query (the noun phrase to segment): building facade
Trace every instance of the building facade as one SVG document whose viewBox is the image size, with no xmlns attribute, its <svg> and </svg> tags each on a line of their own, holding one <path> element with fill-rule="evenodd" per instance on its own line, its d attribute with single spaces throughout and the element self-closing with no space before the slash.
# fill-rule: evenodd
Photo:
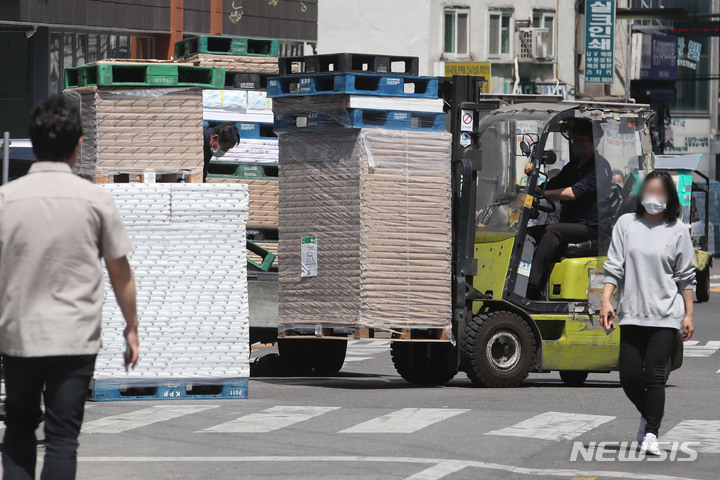
<svg viewBox="0 0 720 480">
<path fill-rule="evenodd" d="M 633 31 L 669 36 L 674 22 L 668 19 L 649 19 L 642 10 L 679 8 L 686 12 L 689 20 L 720 19 L 709 15 L 720 13 L 720 0 L 616 0 L 616 16 L 611 33 L 614 57 L 610 66 L 612 81 L 607 83 L 588 83 L 584 69 L 586 36 L 585 2 L 572 0 L 394 0 L 323 0 L 319 7 L 317 53 L 345 51 L 419 56 L 421 75 L 476 74 L 488 78 L 487 93 L 560 94 L 570 99 L 618 102 L 633 101 L 631 85 L 633 58 L 641 58 L 642 48 L 633 50 Z M 668 114 L 664 120 L 665 154 L 702 153 L 701 169 L 715 178 L 720 178 L 720 137 L 718 133 L 719 61 L 718 37 L 686 37 L 679 37 L 678 77 L 672 86 L 675 99 L 664 102 Z"/>
<path fill-rule="evenodd" d="M 317 37 L 318 0 L 71 0 L 5 0 L 0 3 L 0 57 L 3 67 L 0 83 L 0 131 L 10 130 L 12 137 L 26 137 L 30 109 L 35 103 L 64 88 L 64 68 L 76 66 L 106 58 L 153 58 L 168 59 L 173 55 L 175 42 L 189 35 L 230 35 L 278 39 L 281 43 L 281 54 L 303 54 L 305 44 L 315 44 Z"/>
</svg>

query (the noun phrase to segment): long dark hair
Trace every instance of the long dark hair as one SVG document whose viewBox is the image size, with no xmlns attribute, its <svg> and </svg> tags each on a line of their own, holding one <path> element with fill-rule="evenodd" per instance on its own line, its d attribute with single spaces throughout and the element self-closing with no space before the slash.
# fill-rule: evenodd
<svg viewBox="0 0 720 480">
<path fill-rule="evenodd" d="M 643 181 L 636 207 L 636 215 L 641 216 L 647 212 L 642 204 L 642 195 L 648 182 L 654 179 L 658 179 L 661 181 L 666 194 L 667 202 L 667 206 L 664 215 L 665 219 L 670 222 L 677 220 L 681 216 L 682 210 L 677 192 L 675 183 L 668 172 L 660 170 L 655 170 L 645 176 Z"/>
</svg>

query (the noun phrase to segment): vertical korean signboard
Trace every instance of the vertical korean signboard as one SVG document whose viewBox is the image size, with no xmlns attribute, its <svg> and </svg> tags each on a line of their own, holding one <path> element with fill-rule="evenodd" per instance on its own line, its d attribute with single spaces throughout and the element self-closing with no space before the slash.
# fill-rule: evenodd
<svg viewBox="0 0 720 480">
<path fill-rule="evenodd" d="M 616 9 L 616 0 L 587 0 L 585 15 L 585 62 L 584 66 L 585 78 L 585 83 L 604 84 L 613 84 L 614 57 L 614 33 Z"/>
</svg>

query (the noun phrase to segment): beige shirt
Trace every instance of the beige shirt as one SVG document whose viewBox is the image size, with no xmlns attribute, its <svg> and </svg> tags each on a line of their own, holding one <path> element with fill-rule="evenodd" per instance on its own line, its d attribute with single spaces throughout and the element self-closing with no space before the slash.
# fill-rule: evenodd
<svg viewBox="0 0 720 480">
<path fill-rule="evenodd" d="M 0 187 L 0 352 L 11 356 L 28 357 L 96 354 L 101 346 L 101 312 L 103 297 L 103 268 L 100 258 L 115 259 L 131 253 L 130 241 L 110 193 L 73 174 L 68 164 L 57 162 L 37 162 L 31 168 L 28 175 Z"/>
</svg>

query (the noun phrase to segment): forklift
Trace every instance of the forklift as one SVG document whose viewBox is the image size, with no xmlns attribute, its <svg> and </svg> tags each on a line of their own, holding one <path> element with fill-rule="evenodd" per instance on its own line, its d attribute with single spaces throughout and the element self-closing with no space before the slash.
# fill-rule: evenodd
<svg viewBox="0 0 720 480">
<path fill-rule="evenodd" d="M 410 383 L 443 384 L 463 370 L 475 385 L 489 387 L 516 387 L 532 372 L 558 371 L 565 385 L 582 385 L 590 372 L 610 372 L 618 369 L 619 327 L 607 332 L 599 323 L 600 298 L 604 282 L 603 269 L 614 223 L 621 214 L 633 211 L 640 179 L 653 168 L 652 137 L 649 126 L 653 113 L 647 105 L 571 102 L 556 98 L 493 97 L 481 94 L 481 84 L 474 77 L 456 76 L 441 83 L 453 145 L 452 149 L 453 215 L 453 334 L 456 343 L 392 343 L 391 351 L 396 370 Z M 528 299 L 528 279 L 536 246 L 529 230 L 541 210 L 549 214 L 559 207 L 543 198 L 544 186 L 550 172 L 570 162 L 570 137 L 574 123 L 581 119 L 592 122 L 596 157 L 604 158 L 612 167 L 613 181 L 598 190 L 599 237 L 580 243 L 564 245 L 550 274 L 543 301 Z M 677 347 L 666 373 L 682 365 L 682 341 L 678 335 Z"/>
<path fill-rule="evenodd" d="M 711 227 L 709 222 L 710 214 L 710 178 L 697 169 L 702 154 L 689 154 L 677 156 L 658 155 L 656 159 L 656 169 L 668 171 L 675 181 L 683 212 L 682 220 L 690 230 L 695 252 L 696 278 L 695 292 L 697 301 L 701 303 L 709 301 L 710 293 L 710 280 L 713 258 L 710 249 Z"/>
</svg>

